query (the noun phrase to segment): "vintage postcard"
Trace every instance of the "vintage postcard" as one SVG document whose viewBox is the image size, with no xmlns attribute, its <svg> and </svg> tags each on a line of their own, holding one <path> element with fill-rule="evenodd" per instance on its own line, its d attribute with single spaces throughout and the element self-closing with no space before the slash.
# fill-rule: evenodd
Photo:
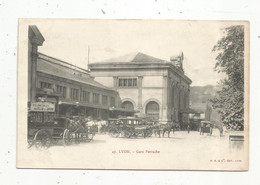
<svg viewBox="0 0 260 185">
<path fill-rule="evenodd" d="M 249 21 L 199 21 L 155 20 L 98 20 L 76 19 L 20 19 L 18 38 L 18 75 L 17 168 L 107 169 L 152 170 L 207 170 L 244 171 L 249 169 L 249 39 Z"/>
</svg>

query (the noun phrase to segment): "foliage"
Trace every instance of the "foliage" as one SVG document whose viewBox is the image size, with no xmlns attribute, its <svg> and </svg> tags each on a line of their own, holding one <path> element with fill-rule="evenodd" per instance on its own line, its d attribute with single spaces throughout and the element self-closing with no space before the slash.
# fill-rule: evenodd
<svg viewBox="0 0 260 185">
<path fill-rule="evenodd" d="M 235 130 L 244 130 L 244 27 L 239 25 L 240 26 L 232 26 L 225 29 L 225 35 L 218 42 L 213 48 L 212 52 L 218 52 L 216 59 L 217 61 L 214 68 L 217 72 L 226 74 L 226 77 L 219 82 L 219 85 L 223 88 L 217 92 L 218 96 L 211 100 L 213 104 L 213 108 L 217 109 L 221 116 L 222 121 L 226 125 L 228 129 Z"/>
</svg>

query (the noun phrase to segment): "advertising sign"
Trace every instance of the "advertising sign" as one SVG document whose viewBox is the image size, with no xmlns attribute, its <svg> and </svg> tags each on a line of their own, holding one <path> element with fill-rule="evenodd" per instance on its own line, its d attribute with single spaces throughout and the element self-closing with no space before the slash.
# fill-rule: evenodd
<svg viewBox="0 0 260 185">
<path fill-rule="evenodd" d="M 30 109 L 31 111 L 44 112 L 55 112 L 55 105 L 53 103 L 45 102 L 35 102 L 37 103 L 32 103 L 31 105 L 31 109 Z"/>
</svg>

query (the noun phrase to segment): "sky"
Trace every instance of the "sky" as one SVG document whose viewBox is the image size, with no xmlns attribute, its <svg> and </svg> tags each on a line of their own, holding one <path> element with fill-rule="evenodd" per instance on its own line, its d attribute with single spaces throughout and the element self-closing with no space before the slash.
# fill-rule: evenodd
<svg viewBox="0 0 260 185">
<path fill-rule="evenodd" d="M 219 80 L 224 77 L 224 74 L 219 74 L 213 70 L 216 60 L 217 53 L 212 52 L 212 48 L 223 35 L 224 28 L 231 25 L 242 24 L 238 22 L 218 21 L 184 21 L 162 20 L 101 20 L 67 19 L 36 19 L 32 21 L 28 21 L 28 24 L 36 25 L 44 37 L 46 41 L 39 47 L 38 51 L 51 56 L 63 60 L 83 68 L 87 68 L 88 54 L 88 47 L 90 48 L 89 57 L 89 62 L 92 63 L 101 61 L 134 52 L 141 52 L 148 55 L 169 61 L 170 56 L 177 55 L 182 51 L 184 54 L 184 69 L 185 73 L 192 81 L 192 86 L 216 85 Z"/>
</svg>

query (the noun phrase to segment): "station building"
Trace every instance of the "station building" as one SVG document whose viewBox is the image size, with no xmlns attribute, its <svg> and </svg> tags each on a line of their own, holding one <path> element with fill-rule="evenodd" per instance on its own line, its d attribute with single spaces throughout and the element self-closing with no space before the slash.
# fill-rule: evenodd
<svg viewBox="0 0 260 185">
<path fill-rule="evenodd" d="M 127 109 L 138 110 L 141 115 L 148 116 L 155 120 L 166 121 L 164 122 L 171 121 L 187 124 L 188 120 L 189 108 L 190 84 L 193 82 L 184 74 L 183 65 L 183 53 L 177 56 L 171 57 L 169 61 L 163 60 L 138 52 L 115 58 L 104 61 L 90 64 L 89 67 L 92 76 L 94 76 L 96 81 L 115 90 L 119 93 L 122 102 L 121 107 Z"/>
<path fill-rule="evenodd" d="M 36 26 L 29 26 L 28 61 L 28 108 L 32 102 L 43 101 L 54 103 L 56 107 L 56 113 L 64 116 L 79 115 L 90 116 L 94 119 L 106 119 L 110 117 L 116 117 L 120 115 L 125 116 L 129 116 L 134 114 L 135 111 L 121 108 L 121 99 L 117 91 L 102 84 L 94 80 L 94 78 L 90 76 L 89 71 L 63 61 L 38 52 L 38 46 L 42 45 L 44 41 L 44 38 Z"/>
</svg>

